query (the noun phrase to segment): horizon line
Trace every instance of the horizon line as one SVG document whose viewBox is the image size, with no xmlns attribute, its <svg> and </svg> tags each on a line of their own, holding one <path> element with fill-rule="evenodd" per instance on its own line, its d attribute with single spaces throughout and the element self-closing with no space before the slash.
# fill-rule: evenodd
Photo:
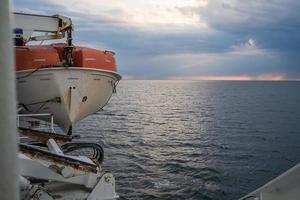
<svg viewBox="0 0 300 200">
<path fill-rule="evenodd" d="M 124 75 L 123 78 L 125 80 L 202 80 L 207 81 L 211 80 L 230 81 L 300 81 L 300 77 L 295 76 L 293 77 L 287 76 L 286 74 L 282 73 L 269 73 L 269 74 L 249 75 L 231 75 L 227 76 L 222 75 L 218 76 L 207 76 L 203 75 L 187 76 L 169 76 L 158 78 L 153 78 L 145 76 L 136 76 Z"/>
<path fill-rule="evenodd" d="M 132 79 L 123 78 L 120 80 L 129 80 L 136 81 L 140 80 L 149 81 L 242 81 L 249 82 L 253 81 L 253 82 L 257 81 L 257 82 L 261 81 L 276 82 L 287 82 L 291 81 L 292 82 L 296 82 L 300 81 L 300 79 L 283 79 L 279 80 L 261 79 L 256 80 L 254 79 L 249 80 L 235 79 L 149 79 L 138 78 Z"/>
</svg>

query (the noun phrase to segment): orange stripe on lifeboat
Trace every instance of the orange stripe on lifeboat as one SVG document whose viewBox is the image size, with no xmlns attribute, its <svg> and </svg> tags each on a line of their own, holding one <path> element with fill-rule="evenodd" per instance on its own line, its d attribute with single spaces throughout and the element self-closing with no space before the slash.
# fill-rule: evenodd
<svg viewBox="0 0 300 200">
<path fill-rule="evenodd" d="M 62 61 L 64 56 L 64 44 L 53 44 L 49 45 L 33 45 L 21 46 L 15 47 L 15 51 L 16 69 L 17 71 L 33 69 L 40 68 L 46 68 L 53 67 L 53 65 L 62 65 Z M 113 52 L 107 51 L 103 51 L 85 47 L 76 46 L 73 50 L 73 57 L 74 67 L 78 67 L 91 68 L 110 71 L 117 72 L 117 68 Z"/>
</svg>

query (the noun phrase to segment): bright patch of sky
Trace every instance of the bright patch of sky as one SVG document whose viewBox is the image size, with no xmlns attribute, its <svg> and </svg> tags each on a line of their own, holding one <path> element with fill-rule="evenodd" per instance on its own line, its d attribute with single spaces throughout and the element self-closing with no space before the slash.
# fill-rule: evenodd
<svg viewBox="0 0 300 200">
<path fill-rule="evenodd" d="M 205 23 L 200 16 L 193 12 L 193 9 L 200 7 L 204 7 L 207 5 L 207 1 L 191 0 L 163 0 L 165 1 L 157 0 L 144 1 L 138 0 L 113 0 L 115 1 L 107 0 L 90 0 L 86 1 L 78 0 L 50 0 L 50 2 L 58 6 L 61 6 L 65 8 L 69 11 L 92 15 L 111 21 L 113 23 L 118 23 L 141 28 L 146 28 L 149 26 L 161 25 L 198 26 L 200 25 L 204 27 L 207 25 Z"/>
</svg>

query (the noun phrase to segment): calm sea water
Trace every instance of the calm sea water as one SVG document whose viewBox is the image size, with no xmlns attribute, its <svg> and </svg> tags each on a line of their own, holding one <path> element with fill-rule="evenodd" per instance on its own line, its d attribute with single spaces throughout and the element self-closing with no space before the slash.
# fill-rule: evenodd
<svg viewBox="0 0 300 200">
<path fill-rule="evenodd" d="M 199 200 L 218 199 L 227 200 L 236 199 L 260 186 L 281 173 L 300 162 L 300 82 L 273 82 L 205 81 L 121 81 L 118 90 L 104 110 L 93 115 L 78 124 L 74 132 L 80 133 L 86 141 L 97 141 L 104 146 L 105 152 L 104 168 L 112 171 L 116 178 L 117 184 L 117 191 L 122 199 L 195 199 Z"/>
</svg>

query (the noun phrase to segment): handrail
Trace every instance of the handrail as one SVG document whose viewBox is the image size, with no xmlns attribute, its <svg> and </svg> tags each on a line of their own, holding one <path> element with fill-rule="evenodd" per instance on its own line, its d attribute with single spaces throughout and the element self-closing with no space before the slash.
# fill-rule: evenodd
<svg viewBox="0 0 300 200">
<path fill-rule="evenodd" d="M 52 133 L 55 133 L 54 126 L 54 118 L 53 114 L 49 113 L 39 113 L 35 114 L 17 114 L 17 125 L 19 128 L 20 124 L 20 117 L 33 117 L 46 116 L 50 116 L 51 120 L 50 121 L 50 129 Z M 40 130 L 44 130 L 43 128 L 39 128 L 41 129 L 37 129 Z"/>
</svg>

